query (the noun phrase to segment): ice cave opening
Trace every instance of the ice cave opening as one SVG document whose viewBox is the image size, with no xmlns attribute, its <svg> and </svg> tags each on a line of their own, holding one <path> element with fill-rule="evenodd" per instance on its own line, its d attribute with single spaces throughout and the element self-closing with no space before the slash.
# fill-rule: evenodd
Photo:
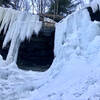
<svg viewBox="0 0 100 100">
<path fill-rule="evenodd" d="M 88 9 L 88 10 L 92 21 L 100 21 L 100 14 L 99 5 L 98 8 L 94 13 L 91 7 L 86 8 Z"/>
<path fill-rule="evenodd" d="M 53 61 L 54 57 L 54 38 L 55 30 L 54 28 L 50 29 L 52 28 L 49 29 L 44 27 L 44 24 L 40 31 L 38 36 L 37 37 L 34 33 L 32 36 L 30 39 L 30 40 L 25 39 L 20 45 L 19 51 L 18 54 L 17 65 L 18 63 L 19 68 L 26 70 L 42 71 L 44 71 L 48 69 L 51 65 Z"/>
</svg>

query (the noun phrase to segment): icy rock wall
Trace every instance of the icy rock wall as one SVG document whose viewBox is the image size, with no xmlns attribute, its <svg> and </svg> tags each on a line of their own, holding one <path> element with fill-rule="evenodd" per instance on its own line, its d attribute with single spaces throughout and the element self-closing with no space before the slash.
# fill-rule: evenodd
<svg viewBox="0 0 100 100">
<path fill-rule="evenodd" d="M 30 38 L 34 32 L 37 36 L 38 34 L 38 33 L 40 30 L 42 26 L 42 22 L 39 21 L 39 16 L 37 15 L 33 15 L 29 14 L 26 12 L 14 11 L 16 10 L 5 8 L 1 8 L 0 6 L 0 21 L 1 25 L 0 28 L 0 32 L 1 32 L 3 28 L 4 30 L 4 34 L 6 34 L 3 44 L 3 48 L 4 47 L 8 44 L 7 43 L 11 41 L 9 51 L 7 57 L 7 59 L 6 59 L 8 63 L 11 63 L 12 61 L 16 61 L 17 59 L 18 50 L 21 42 L 25 40 L 25 38 L 30 39 Z"/>
<path fill-rule="evenodd" d="M 79 51 L 77 52 L 81 51 L 80 53 L 84 53 L 82 51 L 86 51 L 88 46 L 89 46 L 89 43 L 93 40 L 96 35 L 100 35 L 100 30 L 99 21 L 97 25 L 96 21 L 93 22 L 93 20 L 92 22 L 88 11 L 86 10 L 88 9 L 83 9 L 81 10 L 76 12 L 70 15 L 64 19 L 60 22 L 56 24 L 55 42 L 55 49 L 54 47 L 55 56 L 59 55 L 60 52 L 63 47 L 66 46 L 67 48 L 67 52 L 68 50 L 72 51 L 76 49 Z"/>
</svg>

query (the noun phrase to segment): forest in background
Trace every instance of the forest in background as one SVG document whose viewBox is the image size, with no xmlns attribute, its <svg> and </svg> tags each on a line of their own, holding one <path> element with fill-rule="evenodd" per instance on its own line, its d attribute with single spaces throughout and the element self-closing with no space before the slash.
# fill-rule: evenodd
<svg viewBox="0 0 100 100">
<path fill-rule="evenodd" d="M 65 15 L 71 13 L 76 10 L 78 5 L 82 5 L 84 2 L 81 0 L 0 0 L 0 6 L 7 7 L 9 7 L 17 10 L 31 12 L 33 14 L 51 14 L 64 16 Z"/>
</svg>

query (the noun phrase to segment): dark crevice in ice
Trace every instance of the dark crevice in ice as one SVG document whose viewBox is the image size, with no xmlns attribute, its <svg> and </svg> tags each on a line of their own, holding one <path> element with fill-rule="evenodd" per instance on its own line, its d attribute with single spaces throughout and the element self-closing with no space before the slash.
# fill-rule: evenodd
<svg viewBox="0 0 100 100">
<path fill-rule="evenodd" d="M 88 9 L 92 22 L 93 21 L 100 21 L 100 14 L 99 5 L 98 8 L 94 14 L 93 11 L 91 7 L 86 8 Z"/>
<path fill-rule="evenodd" d="M 42 34 L 44 33 L 40 33 L 40 35 L 38 37 L 34 35 L 31 37 L 30 41 L 26 40 L 22 43 L 21 44 L 19 50 L 18 59 L 17 63 L 19 67 L 20 68 L 26 70 L 42 71 L 44 71 L 48 69 L 52 63 L 54 58 L 54 55 L 53 51 L 54 47 L 54 33 L 54 32 L 50 34 L 52 35 L 46 36 Z"/>
</svg>

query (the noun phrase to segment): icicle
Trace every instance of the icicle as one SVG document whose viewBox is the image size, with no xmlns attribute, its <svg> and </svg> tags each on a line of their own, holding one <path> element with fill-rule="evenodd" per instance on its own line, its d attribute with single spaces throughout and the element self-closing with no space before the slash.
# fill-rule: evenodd
<svg viewBox="0 0 100 100">
<path fill-rule="evenodd" d="M 0 23 L 1 23 L 4 17 L 5 12 L 6 10 L 4 8 L 0 7 Z"/>
<path fill-rule="evenodd" d="M 9 43 L 11 39 L 12 39 L 14 31 L 15 31 L 16 27 L 16 23 L 17 22 L 13 23 L 12 27 L 9 27 L 8 31 L 5 37 L 3 44 L 3 48 L 7 45 L 8 41 Z"/>
<path fill-rule="evenodd" d="M 8 26 L 10 22 L 12 14 L 12 12 L 8 11 L 11 9 L 7 9 L 6 13 L 5 11 L 5 16 L 4 16 L 0 29 L 0 33 L 2 29 L 5 28 Z M 5 29 L 5 31 L 6 31 L 6 30 Z M 5 26 L 6 26 L 6 27 L 5 27 Z"/>
</svg>

